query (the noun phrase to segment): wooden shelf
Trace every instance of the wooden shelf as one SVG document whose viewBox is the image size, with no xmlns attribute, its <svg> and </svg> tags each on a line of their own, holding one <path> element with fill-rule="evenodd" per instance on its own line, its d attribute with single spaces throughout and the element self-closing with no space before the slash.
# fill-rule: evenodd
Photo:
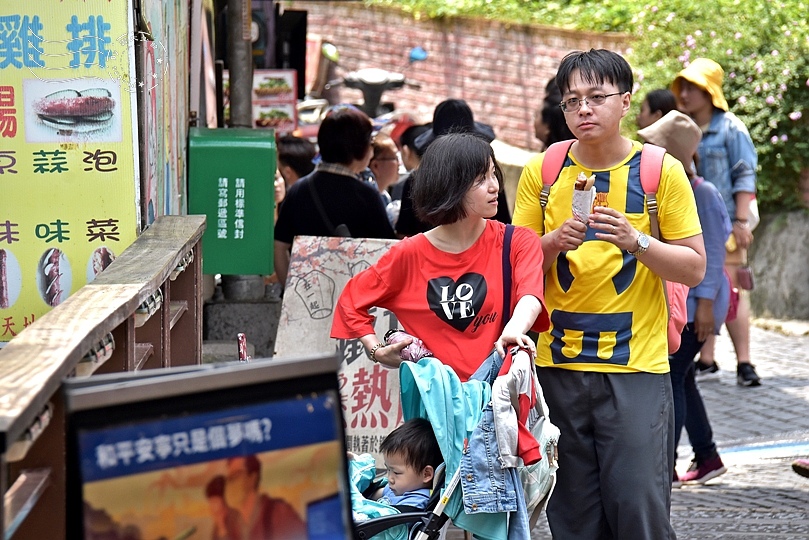
<svg viewBox="0 0 809 540">
<path fill-rule="evenodd" d="M 180 318 L 188 309 L 188 301 L 170 301 L 170 307 L 169 328 L 173 329 L 175 325 Z"/>
<path fill-rule="evenodd" d="M 154 345 L 151 343 L 136 343 L 135 346 L 134 371 L 141 370 L 147 361 L 154 353 Z"/>
<path fill-rule="evenodd" d="M 5 540 L 10 540 L 20 525 L 36 503 L 49 483 L 50 469 L 35 469 L 21 472 L 14 483 L 4 496 L 4 521 L 5 527 L 4 536 Z"/>
<path fill-rule="evenodd" d="M 65 378 L 164 367 L 202 364 L 202 266 L 201 241 L 205 228 L 205 216 L 161 216 L 91 282 L 72 294 L 62 303 L 39 318 L 0 350 L 0 435 L 0 488 L 4 489 L 2 533 L 17 540 L 67 539 L 66 492 L 66 415 L 60 386 Z M 53 411 L 53 420 L 47 425 L 40 417 L 49 405 Z M 172 354 L 171 341 L 177 343 Z"/>
</svg>

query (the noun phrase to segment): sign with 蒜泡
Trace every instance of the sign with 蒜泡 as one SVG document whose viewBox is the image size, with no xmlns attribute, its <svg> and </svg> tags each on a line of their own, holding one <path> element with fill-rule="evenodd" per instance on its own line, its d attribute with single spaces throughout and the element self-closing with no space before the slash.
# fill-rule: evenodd
<svg viewBox="0 0 809 540">
<path fill-rule="evenodd" d="M 137 88 L 134 63 L 134 41 L 131 3 L 102 0 L 68 0 L 61 2 L 21 2 L 2 0 L 0 11 L 0 203 L 0 343 L 10 340 L 36 319 L 90 281 L 138 237 L 138 186 L 137 133 L 133 122 Z"/>
</svg>

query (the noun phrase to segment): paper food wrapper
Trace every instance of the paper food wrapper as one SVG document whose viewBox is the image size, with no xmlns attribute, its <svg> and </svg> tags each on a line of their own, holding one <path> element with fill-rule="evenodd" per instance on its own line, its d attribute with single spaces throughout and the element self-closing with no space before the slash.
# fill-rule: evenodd
<svg viewBox="0 0 809 540">
<path fill-rule="evenodd" d="M 586 224 L 589 220 L 589 215 L 592 211 L 596 196 L 596 189 L 594 185 L 588 190 L 573 190 L 572 208 L 572 212 L 575 219 Z"/>
</svg>

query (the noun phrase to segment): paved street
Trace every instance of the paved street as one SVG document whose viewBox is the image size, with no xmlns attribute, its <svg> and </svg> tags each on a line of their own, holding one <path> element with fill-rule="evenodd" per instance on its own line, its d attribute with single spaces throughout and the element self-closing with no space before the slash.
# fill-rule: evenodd
<svg viewBox="0 0 809 540">
<path fill-rule="evenodd" d="M 721 456 L 729 471 L 703 486 L 686 486 L 674 490 L 672 496 L 672 521 L 679 540 L 806 540 L 809 536 L 809 479 L 798 476 L 790 468 L 791 460 L 809 455 L 809 335 L 789 335 L 755 326 L 751 329 L 752 359 L 764 383 L 758 388 L 742 388 L 735 384 L 735 356 L 728 336 L 724 333 L 718 338 L 716 356 L 721 371 L 719 380 L 702 383 L 701 388 Z M 678 471 L 684 472 L 693 456 L 685 434 L 678 450 Z M 552 538 L 543 517 L 531 538 L 543 540 Z M 463 539 L 462 532 L 450 529 L 448 539 Z M 798 334 L 809 332 L 809 325 L 797 325 Z"/>
</svg>

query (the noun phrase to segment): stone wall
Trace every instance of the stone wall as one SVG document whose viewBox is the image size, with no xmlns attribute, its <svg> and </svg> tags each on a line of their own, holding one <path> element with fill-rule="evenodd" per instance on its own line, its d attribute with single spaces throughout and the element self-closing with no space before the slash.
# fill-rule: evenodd
<svg viewBox="0 0 809 540">
<path fill-rule="evenodd" d="M 544 96 L 545 84 L 554 76 L 561 58 L 570 51 L 579 49 L 604 48 L 621 51 L 629 45 L 626 35 L 587 33 L 534 25 L 510 25 L 496 22 L 467 19 L 417 21 L 395 10 L 365 7 L 361 2 L 306 2 L 285 2 L 287 8 L 307 10 L 308 31 L 336 45 L 340 54 L 340 69 L 348 71 L 371 67 L 403 72 L 411 80 L 421 85 L 421 89 L 406 88 L 386 93 L 382 99 L 394 102 L 398 110 L 414 113 L 425 122 L 431 120 L 434 107 L 445 98 L 460 98 L 468 102 L 478 120 L 493 125 L 498 140 L 524 149 L 536 150 L 540 147 L 533 134 L 533 115 Z M 428 60 L 407 66 L 409 49 L 421 45 L 429 54 Z M 362 101 L 358 90 L 341 89 L 340 99 L 351 102 Z"/>
<path fill-rule="evenodd" d="M 762 220 L 754 232 L 755 237 L 750 254 L 750 263 L 755 277 L 755 287 L 751 294 L 751 307 L 756 316 L 765 318 L 809 320 L 809 212 L 805 211 L 793 212 L 762 216 Z"/>
</svg>

